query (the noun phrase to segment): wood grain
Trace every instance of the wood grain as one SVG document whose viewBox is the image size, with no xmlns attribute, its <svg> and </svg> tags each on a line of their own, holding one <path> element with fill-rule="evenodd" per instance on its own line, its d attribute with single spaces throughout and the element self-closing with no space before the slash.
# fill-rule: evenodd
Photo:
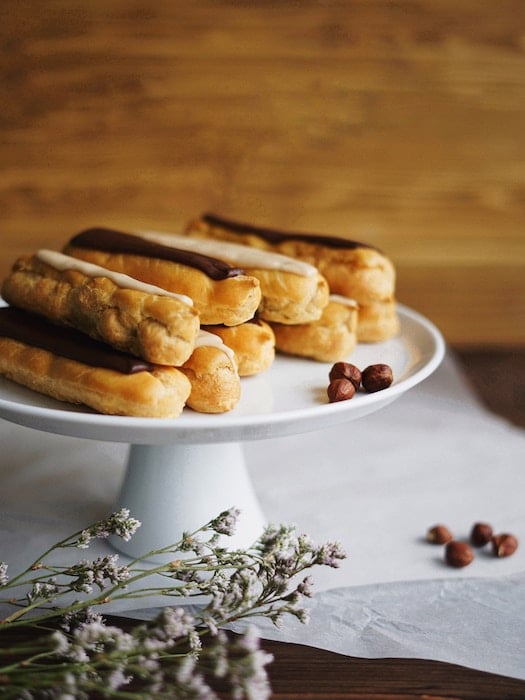
<svg viewBox="0 0 525 700">
<path fill-rule="evenodd" d="M 262 647 L 274 655 L 274 662 L 267 667 L 272 689 L 272 700 L 359 700 L 464 700 L 521 700 L 525 694 L 525 681 L 518 680 L 442 662 L 418 659 L 365 659 L 346 656 L 307 646 L 262 640 Z"/>
<path fill-rule="evenodd" d="M 391 255 L 398 269 L 399 299 L 423 312 L 441 327 L 448 341 L 465 345 L 525 345 L 525 4 L 521 1 L 455 0 L 291 0 L 285 3 L 203 0 L 187 3 L 177 0 L 90 0 L 20 0 L 0 8 L 1 55 L 0 170 L 1 253 L 0 272 L 3 276 L 16 256 L 42 246 L 58 247 L 72 234 L 91 224 L 175 229 L 204 209 L 262 224 L 342 235 L 375 243 Z"/>
</svg>

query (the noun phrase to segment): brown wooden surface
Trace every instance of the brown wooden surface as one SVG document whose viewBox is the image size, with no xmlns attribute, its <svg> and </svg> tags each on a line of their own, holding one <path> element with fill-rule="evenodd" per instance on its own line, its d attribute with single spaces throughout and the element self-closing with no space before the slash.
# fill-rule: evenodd
<svg viewBox="0 0 525 700">
<path fill-rule="evenodd" d="M 360 698 L 367 700 L 442 700 L 446 698 L 458 700 L 522 700 L 525 696 L 525 682 L 458 666 L 439 662 L 416 659 L 358 659 L 300 645 L 265 641 L 262 646 L 274 656 L 274 661 L 268 668 L 273 693 L 272 700 L 356 700 Z"/>
<path fill-rule="evenodd" d="M 454 344 L 525 345 L 525 4 L 520 0 L 337 0 L 271 3 L 218 0 L 130 2 L 126 0 L 20 0 L 1 4 L 0 216 L 2 277 L 16 255 L 43 246 L 55 247 L 86 225 L 96 224 L 173 229 L 204 209 L 263 224 L 344 235 L 377 244 L 390 254 L 399 268 L 398 298 L 428 315 Z"/>
</svg>

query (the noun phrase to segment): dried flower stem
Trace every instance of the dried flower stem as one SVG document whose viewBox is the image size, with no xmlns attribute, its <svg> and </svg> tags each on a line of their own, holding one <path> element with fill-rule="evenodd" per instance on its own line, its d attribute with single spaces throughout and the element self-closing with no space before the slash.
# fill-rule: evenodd
<svg viewBox="0 0 525 700">
<path fill-rule="evenodd" d="M 264 699 L 270 695 L 265 667 L 269 660 L 251 631 L 233 641 L 219 629 L 236 620 L 265 616 L 276 624 L 288 613 L 305 622 L 304 598 L 311 596 L 311 581 L 308 576 L 300 580 L 300 574 L 316 565 L 336 567 L 345 555 L 338 544 L 328 543 L 316 548 L 305 535 L 297 536 L 291 526 L 268 527 L 250 549 L 231 551 L 220 544 L 220 535 L 232 535 L 239 511 L 231 508 L 172 545 L 148 553 L 122 566 L 114 554 L 90 561 L 82 560 L 71 566 L 57 566 L 47 561 L 56 550 L 72 547 L 87 549 L 92 539 L 105 539 L 111 534 L 129 539 L 140 524 L 125 509 L 51 546 L 26 569 L 9 580 L 6 563 L 0 563 L 0 593 L 22 592 L 0 600 L 1 604 L 13 609 L 0 622 L 0 633 L 10 641 L 15 630 L 19 630 L 15 642 L 0 648 L 0 696 L 7 698 L 37 698 L 86 699 L 94 690 L 113 698 L 215 698 L 211 681 L 221 679 L 229 684 L 233 698 Z M 152 623 L 135 624 L 128 632 L 107 624 L 95 610 L 111 601 L 140 599 L 152 596 L 206 600 L 194 614 L 181 607 L 165 607 Z M 148 564 L 157 557 L 174 554 L 172 562 Z M 209 642 L 203 647 L 202 637 L 209 636 Z"/>
</svg>

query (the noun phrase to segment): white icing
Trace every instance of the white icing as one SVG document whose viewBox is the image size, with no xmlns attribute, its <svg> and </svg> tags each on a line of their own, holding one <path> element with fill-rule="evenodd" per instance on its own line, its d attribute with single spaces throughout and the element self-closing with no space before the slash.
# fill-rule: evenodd
<svg viewBox="0 0 525 700">
<path fill-rule="evenodd" d="M 189 306 L 193 306 L 193 300 L 188 296 L 171 292 L 159 287 L 145 283 L 127 275 L 109 270 L 105 268 L 55 251 L 42 249 L 36 252 L 36 257 L 46 264 L 60 271 L 73 270 L 90 277 L 104 277 L 108 278 L 118 286 L 125 289 L 130 289 L 150 294 L 165 296 L 177 299 L 181 301 Z"/>
<path fill-rule="evenodd" d="M 224 352 L 230 359 L 233 365 L 237 367 L 235 355 L 232 349 L 223 342 L 222 338 L 215 334 L 201 329 L 199 332 L 195 341 L 195 347 L 204 346 L 210 346 L 215 347 Z"/>
<path fill-rule="evenodd" d="M 306 277 L 311 277 L 317 275 L 317 269 L 308 263 L 278 253 L 274 253 L 245 245 L 211 239 L 194 238 L 190 236 L 153 231 L 135 231 L 134 234 L 145 239 L 175 248 L 195 252 L 222 260 L 238 267 L 247 269 L 251 268 L 284 271 Z"/>
<path fill-rule="evenodd" d="M 358 308 L 358 304 L 356 300 L 351 298 L 340 295 L 334 294 L 329 295 L 329 301 L 335 302 L 341 304 L 354 308 Z"/>
</svg>

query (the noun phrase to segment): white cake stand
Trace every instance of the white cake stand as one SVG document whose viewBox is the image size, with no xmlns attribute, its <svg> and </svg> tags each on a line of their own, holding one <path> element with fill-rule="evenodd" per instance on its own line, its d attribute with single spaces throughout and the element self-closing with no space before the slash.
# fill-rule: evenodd
<svg viewBox="0 0 525 700">
<path fill-rule="evenodd" d="M 241 443 L 317 430 L 358 419 L 384 407 L 429 376 L 439 365 L 444 355 L 445 345 L 441 334 L 427 319 L 409 308 L 399 306 L 401 329 L 397 337 L 379 344 L 360 344 L 348 359 L 361 368 L 374 363 L 387 363 L 393 368 L 394 382 L 388 389 L 372 394 L 358 393 L 349 401 L 331 404 L 327 402 L 328 371 L 332 365 L 309 360 L 279 356 L 269 370 L 257 376 L 242 379 L 242 398 L 232 412 L 217 415 L 199 414 L 186 408 L 178 419 L 151 419 L 101 415 L 52 400 L 0 378 L 0 418 L 35 429 L 76 437 L 130 444 L 127 468 L 116 507 L 127 507 L 143 524 L 128 544 L 119 540 L 114 546 L 133 557 L 177 541 L 183 531 L 198 527 L 233 505 L 241 510 L 238 532 L 224 544 L 241 548 L 250 545 L 260 534 L 265 522 L 244 461 Z"/>
</svg>

